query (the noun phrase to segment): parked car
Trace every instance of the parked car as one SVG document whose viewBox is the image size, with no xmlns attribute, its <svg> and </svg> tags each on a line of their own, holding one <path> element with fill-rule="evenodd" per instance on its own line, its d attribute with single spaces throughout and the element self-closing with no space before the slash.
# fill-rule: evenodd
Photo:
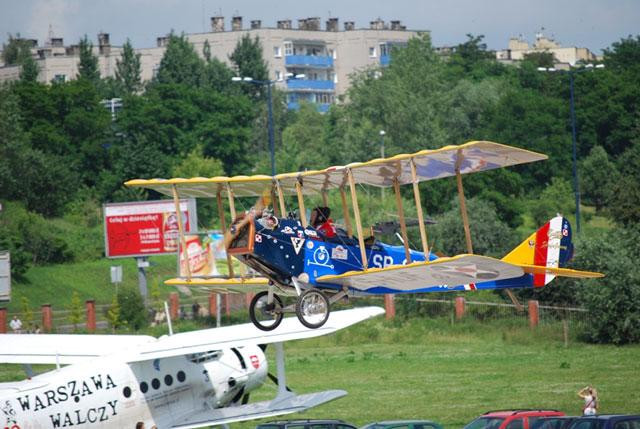
<svg viewBox="0 0 640 429">
<path fill-rule="evenodd" d="M 443 429 L 442 425 L 438 423 L 432 421 L 426 420 L 399 420 L 397 421 L 387 421 L 369 423 L 359 429 Z"/>
<path fill-rule="evenodd" d="M 567 429 L 570 424 L 575 420 L 579 418 L 578 416 L 551 416 L 547 417 L 529 417 L 529 429 Z"/>
<path fill-rule="evenodd" d="M 341 420 L 336 420 L 328 419 L 324 420 L 320 419 L 311 420 L 309 419 L 303 420 L 286 420 L 263 423 L 257 426 L 256 429 L 358 429 L 354 426 Z"/>
<path fill-rule="evenodd" d="M 567 429 L 640 429 L 640 415 L 617 415 L 614 414 L 610 415 L 585 416 L 575 419 Z"/>
<path fill-rule="evenodd" d="M 564 413 L 556 410 L 508 410 L 490 411 L 477 418 L 463 428 L 466 429 L 531 429 L 530 421 L 533 424 L 537 418 L 546 417 L 555 417 L 564 416 Z"/>
</svg>

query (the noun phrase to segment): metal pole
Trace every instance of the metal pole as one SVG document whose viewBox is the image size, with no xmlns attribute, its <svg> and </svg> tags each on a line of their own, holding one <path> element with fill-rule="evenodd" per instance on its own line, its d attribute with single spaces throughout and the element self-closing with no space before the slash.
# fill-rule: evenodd
<svg viewBox="0 0 640 429">
<path fill-rule="evenodd" d="M 276 172 L 275 161 L 275 152 L 274 131 L 272 105 L 272 100 L 271 83 L 269 80 L 267 83 L 268 111 L 268 134 L 269 144 L 271 163 L 271 175 L 275 176 Z"/>
<path fill-rule="evenodd" d="M 573 73 L 571 70 L 568 72 L 570 80 L 570 108 L 572 132 L 573 177 L 575 198 L 575 209 L 577 233 L 580 233 L 580 199 L 579 186 L 577 172 L 577 154 L 576 131 L 575 109 L 574 98 L 574 82 Z"/>
</svg>

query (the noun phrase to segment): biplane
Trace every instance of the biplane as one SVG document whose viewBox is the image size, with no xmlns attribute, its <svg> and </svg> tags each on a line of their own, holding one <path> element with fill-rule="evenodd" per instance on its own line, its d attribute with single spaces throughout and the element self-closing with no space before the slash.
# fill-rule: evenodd
<svg viewBox="0 0 640 429">
<path fill-rule="evenodd" d="M 132 180 L 125 185 L 147 188 L 174 197 L 216 198 L 222 222 L 222 197 L 228 198 L 233 222 L 227 232 L 226 251 L 268 279 L 267 284 L 244 284 L 242 279 L 226 284 L 218 279 L 193 278 L 188 272 L 186 277 L 169 280 L 168 284 L 209 285 L 222 290 L 249 290 L 257 287 L 259 291 L 253 298 L 249 310 L 251 321 L 262 330 L 275 330 L 285 313 L 294 312 L 305 327 L 318 328 L 326 322 L 332 304 L 345 297 L 367 295 L 542 287 L 558 276 L 585 278 L 601 277 L 603 274 L 564 268 L 573 255 L 570 223 L 559 215 L 548 222 L 501 259 L 474 254 L 462 180 L 463 175 L 547 159 L 546 155 L 488 141 L 473 141 L 468 143 L 327 168 L 323 170 L 279 174 L 275 176 L 250 176 Z M 467 253 L 448 257 L 437 256 L 429 247 L 420 194 L 419 183 L 448 177 L 456 178 Z M 365 234 L 360 215 L 357 185 L 392 188 L 396 199 L 402 245 L 387 244 Z M 330 237 L 308 223 L 304 197 L 321 195 L 325 206 L 330 191 L 340 192 L 344 227 Z M 421 249 L 410 249 L 400 189 L 404 185 L 412 185 L 420 235 Z M 235 213 L 235 198 L 253 197 L 259 200 L 249 211 Z M 288 214 L 284 196 L 296 196 L 299 215 Z M 294 304 L 284 306 L 280 294 L 297 296 Z M 274 202 L 273 212 L 267 210 L 270 200 Z"/>
</svg>

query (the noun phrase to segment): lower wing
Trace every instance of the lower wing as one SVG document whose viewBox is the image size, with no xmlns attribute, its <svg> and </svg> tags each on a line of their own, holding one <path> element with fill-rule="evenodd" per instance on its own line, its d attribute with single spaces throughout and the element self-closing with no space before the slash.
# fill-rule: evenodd
<svg viewBox="0 0 640 429">
<path fill-rule="evenodd" d="M 400 292 L 409 292 L 434 287 L 447 289 L 452 286 L 520 278 L 525 274 L 536 274 L 547 273 L 562 276 L 585 278 L 602 277 L 602 274 L 568 269 L 512 263 L 490 257 L 467 254 L 462 254 L 452 257 L 445 257 L 429 262 L 417 262 L 406 265 L 396 265 L 383 268 L 374 268 L 363 271 L 352 271 L 339 275 L 330 275 L 320 276 L 315 280 L 319 283 L 327 283 L 336 284 L 364 291 L 372 290 L 382 287 Z"/>
<path fill-rule="evenodd" d="M 347 392 L 340 390 L 333 390 L 329 391 L 298 395 L 293 394 L 282 397 L 276 397 L 274 400 L 258 402 L 250 404 L 233 407 L 222 408 L 213 410 L 204 410 L 191 414 L 188 418 L 172 427 L 174 429 L 187 429 L 226 424 L 234 422 L 244 421 L 270 417 L 303 411 L 308 409 L 345 396 Z"/>
</svg>

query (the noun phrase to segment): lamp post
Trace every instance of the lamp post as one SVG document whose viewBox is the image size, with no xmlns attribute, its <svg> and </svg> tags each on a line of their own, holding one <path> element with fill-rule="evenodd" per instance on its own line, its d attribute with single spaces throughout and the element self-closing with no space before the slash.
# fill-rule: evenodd
<svg viewBox="0 0 640 429">
<path fill-rule="evenodd" d="M 380 150 L 381 158 L 385 158 L 384 141 L 384 137 L 387 133 L 383 130 L 379 130 L 380 140 L 380 145 L 381 143 Z M 381 187 L 381 200 L 384 201 L 384 189 L 385 188 Z"/>
<path fill-rule="evenodd" d="M 569 77 L 570 89 L 570 111 L 572 135 L 572 170 L 575 199 L 576 228 L 578 235 L 581 231 L 580 222 L 580 199 L 579 184 L 577 172 L 577 149 L 576 126 L 575 112 L 574 89 L 574 74 L 589 71 L 595 69 L 600 69 L 605 67 L 604 64 L 592 65 L 594 64 L 588 64 L 583 68 L 570 68 L 566 71 L 553 68 L 538 67 L 538 71 L 566 73 Z"/>
<path fill-rule="evenodd" d="M 274 80 L 257 80 L 250 77 L 242 77 L 236 76 L 231 78 L 233 82 L 241 82 L 250 83 L 259 86 L 266 86 L 267 88 L 268 123 L 268 136 L 271 167 L 271 175 L 276 176 L 275 157 L 274 125 L 273 118 L 272 95 L 271 87 L 274 84 L 283 80 L 282 79 Z M 303 78 L 305 75 L 295 75 L 290 73 L 286 73 L 287 78 Z"/>
</svg>

